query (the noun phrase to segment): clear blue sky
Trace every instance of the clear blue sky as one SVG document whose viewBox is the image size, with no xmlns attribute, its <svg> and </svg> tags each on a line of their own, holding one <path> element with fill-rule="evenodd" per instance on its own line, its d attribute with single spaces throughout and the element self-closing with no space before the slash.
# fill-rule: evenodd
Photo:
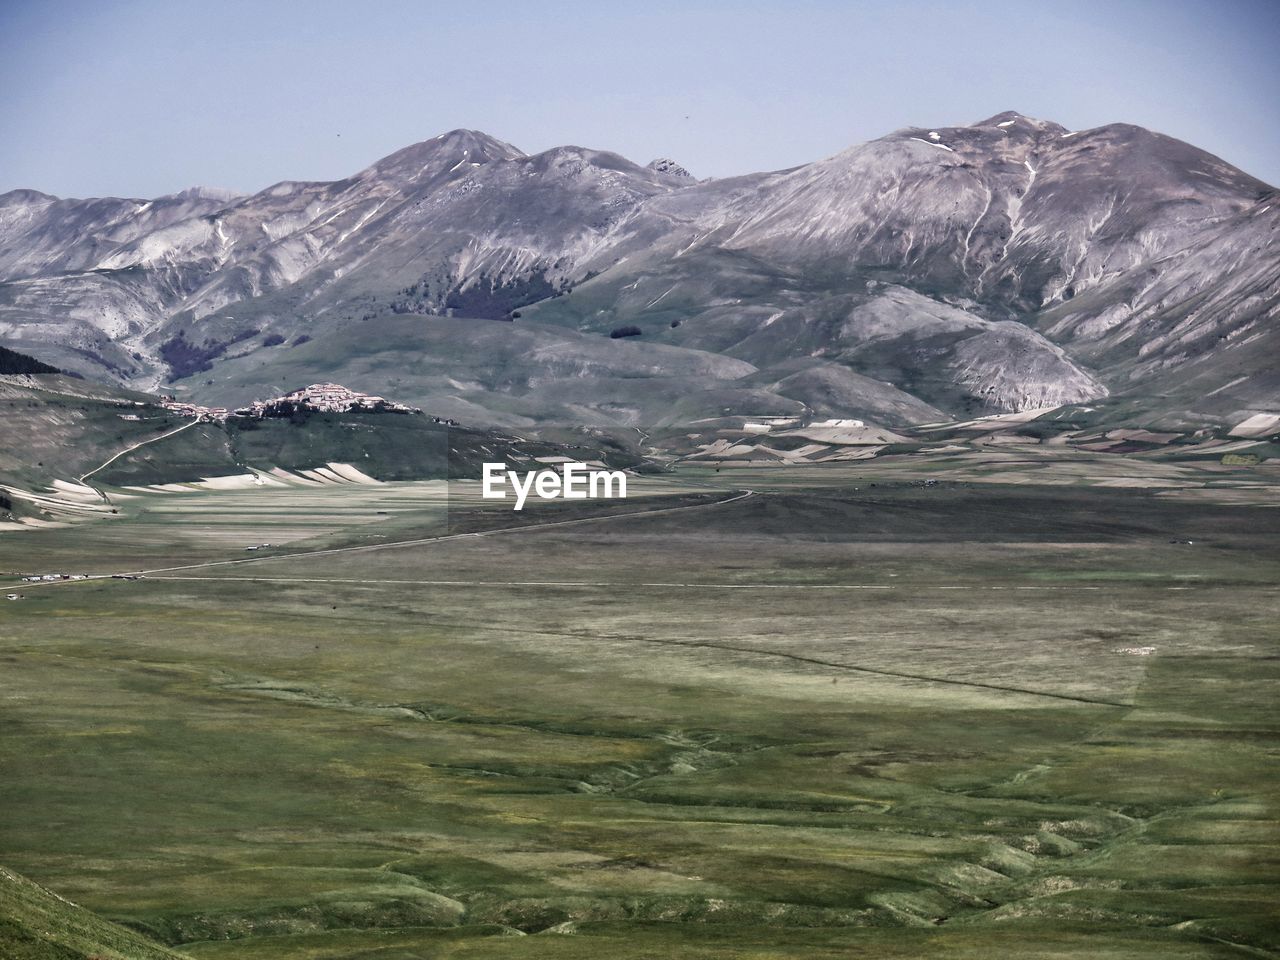
<svg viewBox="0 0 1280 960">
<path fill-rule="evenodd" d="M 26 186 L 65 196 L 152 196 L 198 184 L 254 191 L 281 179 L 336 179 L 396 149 L 458 126 L 481 129 L 531 152 L 566 143 L 616 150 L 638 162 L 669 155 L 703 177 L 795 166 L 903 126 L 972 122 L 1008 108 L 1079 128 L 1126 120 L 1193 142 L 1273 184 L 1280 183 L 1280 4 L 1272 0 L 1124 0 L 780 2 L 484 2 L 272 0 L 0 0 L 0 191 Z"/>
</svg>

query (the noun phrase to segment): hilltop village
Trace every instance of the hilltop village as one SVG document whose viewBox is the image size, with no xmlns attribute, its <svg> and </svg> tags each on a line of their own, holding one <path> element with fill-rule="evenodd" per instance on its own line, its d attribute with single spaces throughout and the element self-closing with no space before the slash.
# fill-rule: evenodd
<svg viewBox="0 0 1280 960">
<path fill-rule="evenodd" d="M 299 412 L 324 412 L 328 413 L 371 412 L 408 414 L 421 413 L 421 409 L 392 401 L 380 396 L 359 392 L 334 383 L 312 384 L 271 399 L 255 401 L 247 406 L 231 410 L 221 407 L 210 407 L 179 400 L 172 396 L 163 396 L 160 403 L 165 409 L 182 416 L 198 419 L 224 421 L 231 416 L 257 418 L 286 417 Z M 438 422 L 455 425 L 453 421 L 433 417 Z"/>
<path fill-rule="evenodd" d="M 286 416 L 301 411 L 324 412 L 359 412 L 421 413 L 421 410 L 378 396 L 351 390 L 341 385 L 332 383 L 321 383 L 310 385 L 275 398 L 264 401 L 256 401 L 248 406 L 236 409 L 235 416 L 260 417 Z"/>
</svg>

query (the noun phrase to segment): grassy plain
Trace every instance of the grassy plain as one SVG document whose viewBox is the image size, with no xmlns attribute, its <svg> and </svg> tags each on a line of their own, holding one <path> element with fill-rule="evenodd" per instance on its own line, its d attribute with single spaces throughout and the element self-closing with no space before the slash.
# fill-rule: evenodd
<svg viewBox="0 0 1280 960">
<path fill-rule="evenodd" d="M 692 470 L 637 482 L 625 504 L 539 504 L 519 516 L 477 501 L 473 484 L 419 484 L 135 496 L 111 520 L 0 536 L 0 570 L 150 571 L 145 578 L 17 586 L 25 598 L 0 607 L 0 863 L 79 904 L 196 958 L 698 958 L 867 957 L 1222 958 L 1279 954 L 1280 517 L 1270 474 L 1227 503 L 1208 496 L 1218 475 L 1179 474 L 1175 487 L 1106 487 L 1113 466 L 996 467 L 987 462 L 940 469 L 889 460 L 828 468 Z"/>
</svg>

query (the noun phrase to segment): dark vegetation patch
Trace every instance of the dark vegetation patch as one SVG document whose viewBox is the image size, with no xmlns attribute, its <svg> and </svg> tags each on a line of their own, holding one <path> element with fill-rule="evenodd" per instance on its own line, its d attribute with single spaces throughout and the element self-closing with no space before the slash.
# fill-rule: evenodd
<svg viewBox="0 0 1280 960">
<path fill-rule="evenodd" d="M 174 337 L 162 344 L 159 351 L 161 358 L 171 369 L 170 381 L 180 379 L 212 368 L 212 361 L 223 354 L 231 346 L 257 335 L 260 331 L 256 329 L 248 329 L 237 334 L 225 341 L 207 340 L 197 345 L 186 339 L 185 331 L 181 331 Z"/>
<path fill-rule="evenodd" d="M 638 336 L 642 336 L 642 330 L 638 327 L 634 325 L 625 325 L 612 330 L 609 335 L 611 339 L 618 339 Z"/>
<path fill-rule="evenodd" d="M 569 289 L 568 283 L 563 281 L 557 285 L 552 283 L 543 275 L 534 275 L 522 280 L 501 280 L 481 274 L 474 283 L 462 290 L 453 290 L 445 297 L 444 306 L 456 315 L 497 320 L 510 320 L 517 309 L 535 302 L 562 295 Z"/>
<path fill-rule="evenodd" d="M 279 345 L 285 343 L 285 338 L 279 334 L 270 334 L 264 338 L 262 345 L 265 347 L 269 347 Z"/>
<path fill-rule="evenodd" d="M 313 339 L 310 335 L 303 334 L 298 337 L 292 342 L 291 346 L 299 346 L 309 342 Z"/>
<path fill-rule="evenodd" d="M 55 374 L 60 373 L 58 369 L 25 354 L 0 346 L 0 374 L 9 375 Z"/>
</svg>

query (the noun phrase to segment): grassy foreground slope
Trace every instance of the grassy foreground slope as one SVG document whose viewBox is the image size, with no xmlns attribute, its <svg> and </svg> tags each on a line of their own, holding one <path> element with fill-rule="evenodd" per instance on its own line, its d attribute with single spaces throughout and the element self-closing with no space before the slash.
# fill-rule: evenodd
<svg viewBox="0 0 1280 960">
<path fill-rule="evenodd" d="M 25 878 L 0 866 L 0 956 L 8 960 L 182 960 L 182 954 L 155 943 L 135 932 L 99 917 Z"/>
<path fill-rule="evenodd" d="M 25 600 L 0 607 L 0 770 L 0 857 L 44 885 L 196 957 L 301 960 L 444 958 L 1018 958 L 1158 960 L 1276 955 L 1280 846 L 1280 723 L 1274 692 L 1280 684 L 1280 511 L 1260 505 L 1215 503 L 1179 491 L 943 481 L 926 487 L 882 462 L 826 469 L 684 472 L 672 492 L 719 486 L 720 500 L 631 499 L 629 515 L 448 540 L 420 484 L 331 492 L 334 514 L 377 496 L 360 527 L 290 540 L 277 553 L 242 564 L 157 568 L 245 555 L 240 528 L 324 513 L 316 490 L 139 496 L 117 520 L 0 539 L 0 569 L 103 556 L 92 569 L 151 569 L 143 581 L 92 580 L 23 588 Z M 491 517 L 456 484 L 448 531 Z M 533 507 L 520 523 L 580 518 L 585 506 Z"/>
</svg>

